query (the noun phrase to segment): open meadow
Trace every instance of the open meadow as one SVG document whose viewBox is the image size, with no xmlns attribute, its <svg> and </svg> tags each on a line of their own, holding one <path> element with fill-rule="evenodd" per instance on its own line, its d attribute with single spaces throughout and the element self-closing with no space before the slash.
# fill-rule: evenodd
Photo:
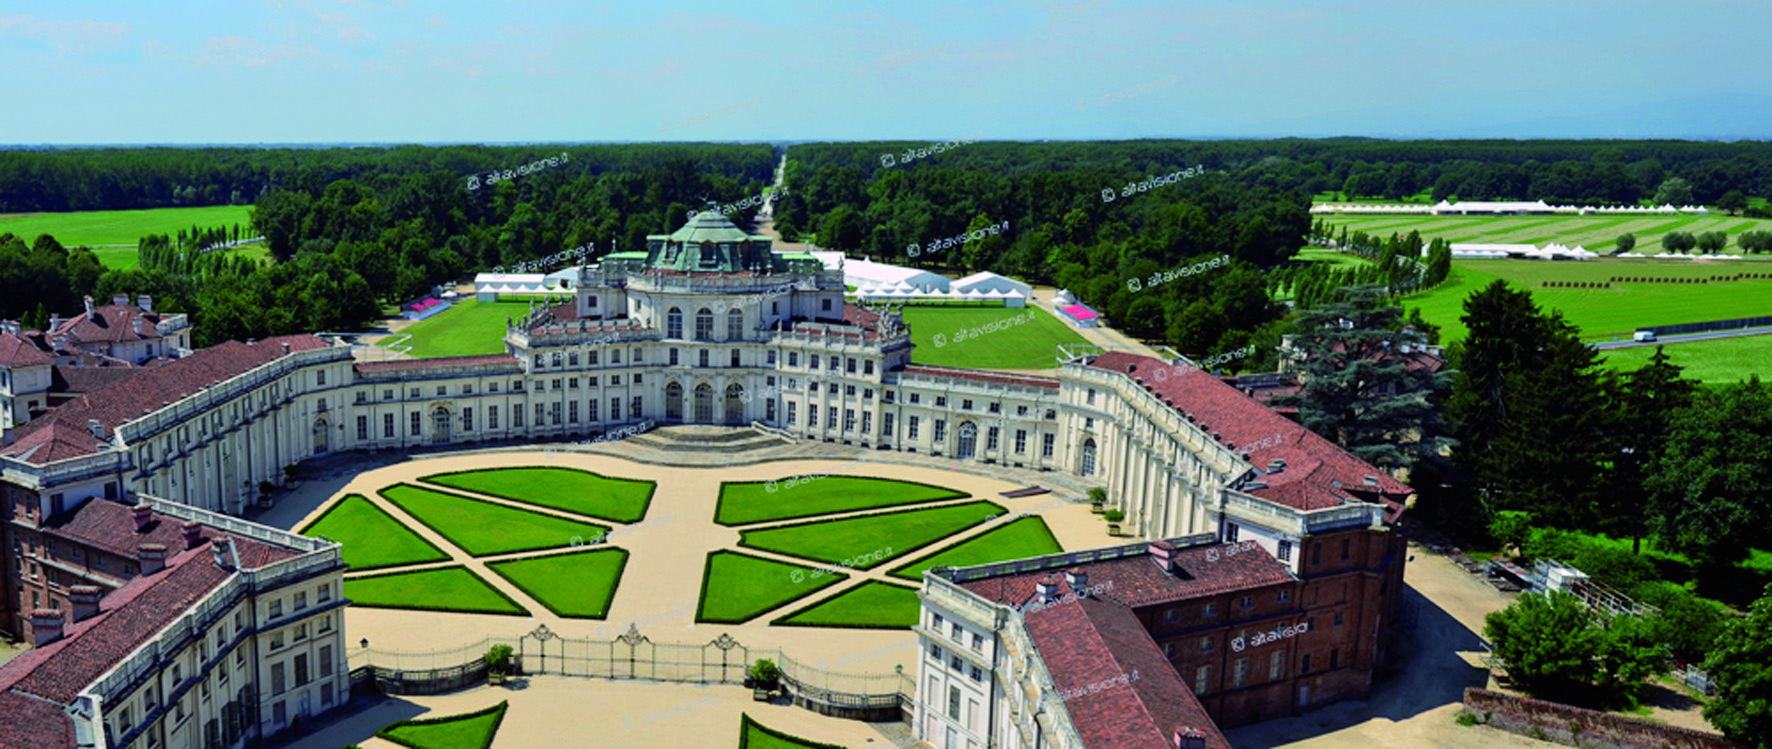
<svg viewBox="0 0 1772 749">
<path fill-rule="evenodd" d="M 958 306 L 949 307 L 908 305 L 903 308 L 904 321 L 910 328 L 918 364 L 954 367 L 1024 370 L 1055 368 L 1057 345 L 1088 343 L 1079 333 L 1050 313 L 1038 308 L 1010 309 L 1002 307 Z M 980 340 L 971 340 L 971 331 L 999 321 L 1007 321 L 1000 329 L 979 334 Z M 1034 313 L 1030 321 L 1017 323 L 1011 318 L 1024 317 L 1030 312 Z"/>
<path fill-rule="evenodd" d="M 1363 231 L 1370 235 L 1387 237 L 1393 233 L 1406 235 L 1412 230 L 1419 231 L 1424 241 L 1439 237 L 1455 243 L 1537 244 L 1559 243 L 1569 247 L 1582 246 L 1591 251 L 1605 253 L 1615 250 L 1617 238 L 1628 231 L 1636 236 L 1635 253 L 1652 254 L 1666 251 L 1660 242 L 1667 232 L 1680 231 L 1695 234 L 1712 231 L 1724 231 L 1731 240 L 1722 253 L 1741 254 L 1736 244 L 1738 235 L 1744 231 L 1772 229 L 1772 220 L 1743 218 L 1718 215 L 1590 215 L 1449 216 L 1332 214 L 1323 217 L 1338 231 L 1345 225 L 1349 232 Z"/>
<path fill-rule="evenodd" d="M 248 235 L 252 205 L 230 206 L 216 206 L 53 213 L 0 214 L 0 233 L 13 233 L 31 244 L 40 235 L 49 234 L 64 246 L 128 245 L 124 247 L 95 247 L 94 251 L 105 267 L 120 270 L 137 266 L 135 246 L 143 236 L 161 234 L 175 237 L 180 230 L 189 230 L 193 225 L 202 228 L 241 226 L 242 236 Z M 262 244 L 244 246 L 241 251 L 268 258 L 268 249 Z"/>
<path fill-rule="evenodd" d="M 496 354 L 503 353 L 505 349 L 503 341 L 507 318 L 527 317 L 529 307 L 526 302 L 482 302 L 472 299 L 464 299 L 456 302 L 451 308 L 405 328 L 402 333 L 410 335 L 411 355 L 420 358 Z"/>
</svg>

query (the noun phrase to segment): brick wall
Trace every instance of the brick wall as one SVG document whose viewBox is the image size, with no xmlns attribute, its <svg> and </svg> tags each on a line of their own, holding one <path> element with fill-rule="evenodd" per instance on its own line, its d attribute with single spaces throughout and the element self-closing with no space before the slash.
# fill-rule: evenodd
<svg viewBox="0 0 1772 749">
<path fill-rule="evenodd" d="M 1601 749 L 1743 749 L 1740 745 L 1727 741 L 1720 736 L 1551 702 L 1502 694 L 1483 689 L 1467 688 L 1464 694 L 1465 712 L 1479 721 L 1512 733 L 1573 746 Z"/>
</svg>

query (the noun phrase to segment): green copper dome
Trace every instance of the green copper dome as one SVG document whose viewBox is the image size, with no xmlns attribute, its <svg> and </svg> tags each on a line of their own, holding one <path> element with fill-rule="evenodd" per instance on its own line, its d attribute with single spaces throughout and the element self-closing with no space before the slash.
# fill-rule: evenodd
<svg viewBox="0 0 1772 749">
<path fill-rule="evenodd" d="M 706 211 L 695 215 L 686 224 L 670 235 L 649 235 L 646 268 L 689 272 L 779 272 L 781 263 L 771 250 L 771 237 L 747 235 L 724 216 L 716 212 Z"/>
</svg>

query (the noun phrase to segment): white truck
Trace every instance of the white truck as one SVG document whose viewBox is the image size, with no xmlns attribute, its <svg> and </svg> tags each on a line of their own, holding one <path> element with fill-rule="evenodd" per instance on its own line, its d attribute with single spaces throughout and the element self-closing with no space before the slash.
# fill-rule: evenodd
<svg viewBox="0 0 1772 749">
<path fill-rule="evenodd" d="M 1634 341 L 1641 342 L 1653 342 L 1657 341 L 1656 335 L 1653 330 L 1637 330 L 1634 335 Z"/>
</svg>

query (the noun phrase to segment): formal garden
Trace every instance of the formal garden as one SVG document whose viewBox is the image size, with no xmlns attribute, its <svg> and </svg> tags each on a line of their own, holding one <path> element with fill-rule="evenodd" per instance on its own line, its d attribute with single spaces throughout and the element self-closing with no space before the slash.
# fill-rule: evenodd
<svg viewBox="0 0 1772 749">
<path fill-rule="evenodd" d="M 658 483 L 557 466 L 516 466 L 436 473 L 338 497 L 299 532 L 340 542 L 348 565 L 344 594 L 357 607 L 531 617 L 543 610 L 563 619 L 607 619 L 633 552 L 616 542 L 649 519 Z M 772 626 L 903 630 L 915 625 L 919 608 L 916 590 L 924 571 L 938 565 L 967 566 L 1063 551 L 1043 519 L 1033 516 L 1011 518 L 1004 505 L 946 487 L 898 479 L 816 475 L 720 483 L 710 523 L 736 533 L 736 543 L 695 552 L 704 555 L 693 622 L 741 624 L 763 620 Z"/>
</svg>

